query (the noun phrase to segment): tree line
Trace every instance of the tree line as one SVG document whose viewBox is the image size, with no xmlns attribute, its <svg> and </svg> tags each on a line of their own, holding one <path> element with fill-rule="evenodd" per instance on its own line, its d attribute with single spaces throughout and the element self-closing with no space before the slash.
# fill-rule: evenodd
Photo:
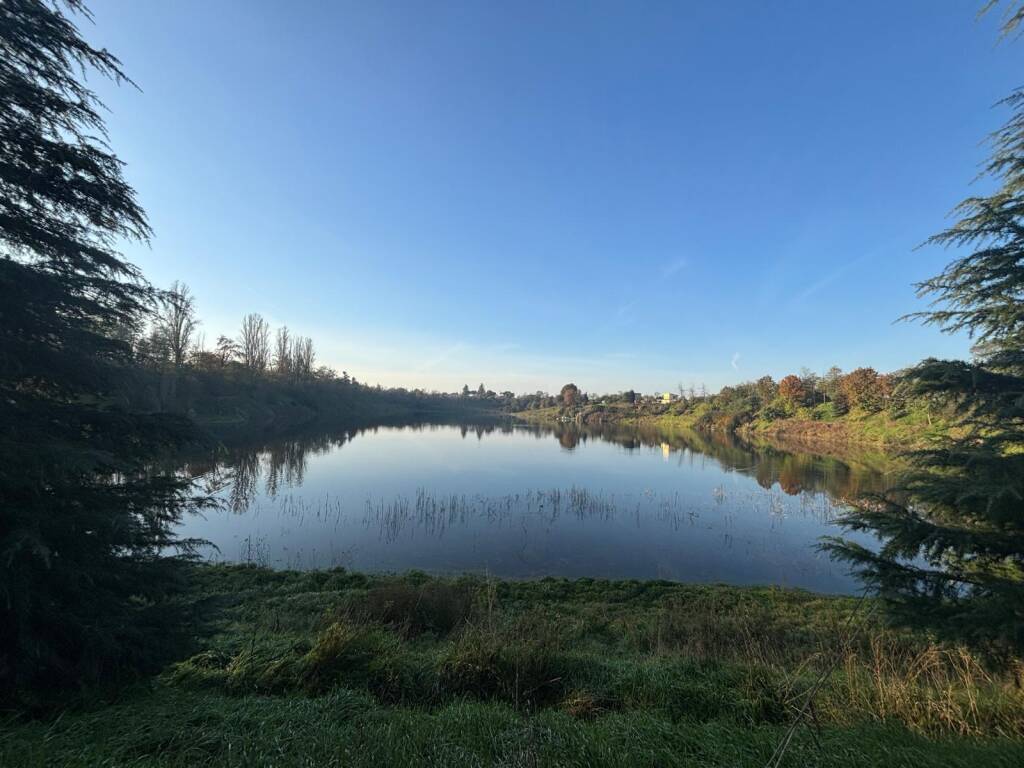
<svg viewBox="0 0 1024 768">
<path fill-rule="evenodd" d="M 254 374 L 269 374 L 301 380 L 336 378 L 337 374 L 330 366 L 316 366 L 317 355 L 312 337 L 293 334 L 287 326 L 279 327 L 273 335 L 269 324 L 259 313 L 250 313 L 242 318 L 237 336 L 219 335 L 212 349 L 206 349 L 205 337 L 199 330 L 201 323 L 198 317 L 195 297 L 185 283 L 176 280 L 168 290 L 161 292 L 154 303 L 149 324 L 140 332 L 125 334 L 139 363 L 150 366 L 179 368 L 190 366 L 204 370 L 218 370 L 237 365 Z"/>
<path fill-rule="evenodd" d="M 771 421 L 799 416 L 815 420 L 830 420 L 842 417 L 852 412 L 867 414 L 885 413 L 895 420 L 916 412 L 928 414 L 935 405 L 924 398 L 914 395 L 909 387 L 903 383 L 903 372 L 881 374 L 871 367 L 861 367 L 847 373 L 835 365 L 821 376 L 805 368 L 798 374 L 790 374 L 777 381 L 767 375 L 756 380 L 723 387 L 715 396 L 681 388 L 679 400 L 668 409 L 679 414 L 692 414 L 701 426 L 726 429 L 733 429 L 755 419 Z"/>
<path fill-rule="evenodd" d="M 524 411 L 548 408 L 576 409 L 606 406 L 634 406 L 646 414 L 674 413 L 680 415 L 699 412 L 706 417 L 704 426 L 722 426 L 733 428 L 754 418 L 772 420 L 791 417 L 803 412 L 810 419 L 829 419 L 841 417 L 853 410 L 869 414 L 886 411 L 895 418 L 903 417 L 913 405 L 924 405 L 923 401 L 913 402 L 908 388 L 901 386 L 901 373 L 878 373 L 874 368 L 862 367 L 845 374 L 839 367 L 833 366 L 821 376 L 805 368 L 798 374 L 787 375 L 777 382 L 769 374 L 755 380 L 722 387 L 716 395 L 708 393 L 706 386 L 680 386 L 667 404 L 661 394 L 643 396 L 632 389 L 603 395 L 591 395 L 572 383 L 565 384 L 556 396 L 541 391 L 518 396 L 503 392 L 502 403 L 510 411 Z"/>
</svg>

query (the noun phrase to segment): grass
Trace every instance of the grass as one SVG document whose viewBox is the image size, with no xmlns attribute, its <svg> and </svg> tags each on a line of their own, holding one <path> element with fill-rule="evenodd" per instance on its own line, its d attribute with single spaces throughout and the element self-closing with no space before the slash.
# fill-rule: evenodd
<svg viewBox="0 0 1024 768">
<path fill-rule="evenodd" d="M 798 732 L 783 765 L 1017 766 L 1024 763 L 1024 696 L 1014 682 L 1014 669 L 995 668 L 963 648 L 939 645 L 926 636 L 887 628 L 854 600 L 783 589 L 554 579 L 526 582 L 431 578 L 421 574 L 373 577 L 341 571 L 277 572 L 243 566 L 205 566 L 195 570 L 196 645 L 161 675 L 122 692 L 111 702 L 80 705 L 50 719 L 12 718 L 0 725 L 0 765 L 11 766 L 606 765 L 759 766 L 766 762 L 817 678 L 832 670 L 813 698 L 813 717 Z M 850 615 L 868 625 L 851 632 Z"/>
</svg>

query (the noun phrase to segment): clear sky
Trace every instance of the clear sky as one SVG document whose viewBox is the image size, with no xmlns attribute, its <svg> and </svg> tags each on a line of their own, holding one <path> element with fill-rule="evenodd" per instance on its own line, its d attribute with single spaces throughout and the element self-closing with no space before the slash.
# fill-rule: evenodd
<svg viewBox="0 0 1024 768">
<path fill-rule="evenodd" d="M 183 279 L 196 295 L 207 339 L 236 332 L 241 316 L 253 311 L 316 340 L 320 360 L 372 383 L 451 390 L 483 381 L 492 390 L 555 390 L 570 379 L 587 391 L 660 390 L 704 382 L 710 388 L 761 375 L 864 365 L 891 371 L 929 355 L 965 356 L 969 342 L 894 319 L 922 306 L 911 284 L 939 271 L 950 254 L 914 247 L 948 222 L 948 211 L 968 193 L 986 149 L 979 143 L 1006 115 L 991 106 L 1020 82 L 1024 43 L 997 43 L 997 17 L 974 20 L 981 0 L 845 2 L 320 2 L 90 0 L 96 24 L 82 24 L 87 38 L 117 54 L 142 91 L 94 83 L 110 109 L 110 135 L 156 231 L 151 246 L 125 250 L 158 286 Z"/>
</svg>

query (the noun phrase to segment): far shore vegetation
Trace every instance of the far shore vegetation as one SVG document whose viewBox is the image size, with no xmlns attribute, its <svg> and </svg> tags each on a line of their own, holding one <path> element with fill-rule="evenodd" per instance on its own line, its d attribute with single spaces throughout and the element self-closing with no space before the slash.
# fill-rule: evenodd
<svg viewBox="0 0 1024 768">
<path fill-rule="evenodd" d="M 702 388 L 680 386 L 676 392 L 645 394 L 629 391 L 597 396 L 583 392 L 574 384 L 566 384 L 557 396 L 538 393 L 513 399 L 506 407 L 519 417 L 532 421 L 570 421 L 584 425 L 612 422 L 641 422 L 715 432 L 734 433 L 746 437 L 816 446 L 826 450 L 843 446 L 880 449 L 894 454 L 955 433 L 956 407 L 951 400 L 916 394 L 907 372 L 880 375 L 872 368 L 861 368 L 845 374 L 835 366 L 821 376 L 807 370 L 786 376 L 777 382 L 770 376 L 724 387 L 715 395 Z"/>
</svg>

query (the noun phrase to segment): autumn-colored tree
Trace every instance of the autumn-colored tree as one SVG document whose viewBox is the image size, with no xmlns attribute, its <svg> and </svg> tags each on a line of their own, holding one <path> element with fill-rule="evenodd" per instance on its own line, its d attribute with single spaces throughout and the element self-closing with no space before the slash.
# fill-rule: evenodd
<svg viewBox="0 0 1024 768">
<path fill-rule="evenodd" d="M 801 404 L 805 397 L 805 392 L 802 380 L 796 375 L 790 374 L 783 378 L 779 383 L 778 389 L 779 395 L 794 405 Z"/>
<path fill-rule="evenodd" d="M 851 407 L 857 407 L 869 412 L 877 412 L 884 406 L 883 387 L 879 380 L 879 376 L 873 368 L 866 367 L 856 369 L 842 378 L 840 382 L 840 386 Z"/>
</svg>

